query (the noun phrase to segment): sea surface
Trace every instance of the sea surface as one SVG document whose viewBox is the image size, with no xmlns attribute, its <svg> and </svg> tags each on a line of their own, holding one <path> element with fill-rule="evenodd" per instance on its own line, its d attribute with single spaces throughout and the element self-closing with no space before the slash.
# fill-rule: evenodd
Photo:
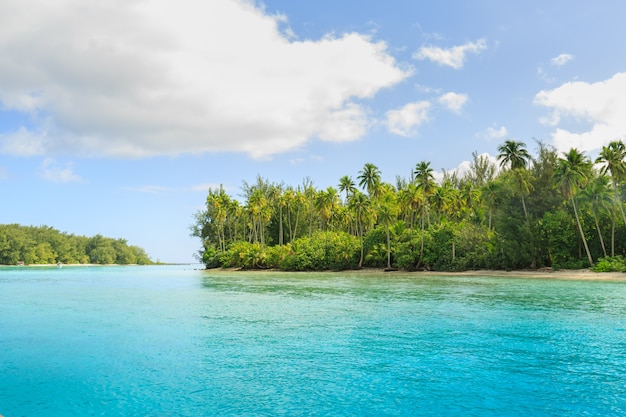
<svg viewBox="0 0 626 417">
<path fill-rule="evenodd" d="M 543 416 L 626 416 L 626 282 L 575 281 L 385 273 L 349 273 L 210 272 L 198 270 L 199 266 L 0 268 L 0 414 L 6 417 L 29 416 Z"/>
</svg>

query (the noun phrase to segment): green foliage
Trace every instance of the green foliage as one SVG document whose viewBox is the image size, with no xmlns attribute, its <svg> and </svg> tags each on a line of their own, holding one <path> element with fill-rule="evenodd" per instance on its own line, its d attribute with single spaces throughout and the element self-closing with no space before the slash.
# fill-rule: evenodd
<svg viewBox="0 0 626 417">
<path fill-rule="evenodd" d="M 525 144 L 511 139 L 498 148 L 500 169 L 487 157 L 474 153 L 468 173 L 444 172 L 442 182 L 435 181 L 429 161 L 418 162 L 409 179 L 397 177 L 394 185 L 383 182 L 380 170 L 373 164 L 367 163 L 355 178 L 345 174 L 339 181 L 339 191 L 332 187 L 317 189 L 307 177 L 300 186 L 273 184 L 259 176 L 253 184 L 244 183 L 241 202 L 227 195 L 222 188 L 209 191 L 206 209 L 197 214 L 191 233 L 203 241 L 202 259 L 207 267 L 225 266 L 314 270 L 351 268 L 355 267 L 397 267 L 408 270 L 425 269 L 448 271 L 475 269 L 579 268 L 589 266 L 596 259 L 609 254 L 626 255 L 626 216 L 622 202 L 626 192 L 623 172 L 625 147 L 619 140 L 603 151 L 600 161 L 612 165 L 592 167 L 589 158 L 574 149 L 560 157 L 555 149 L 539 142 L 536 156 L 530 156 Z M 32 259 L 44 259 L 50 254 L 47 247 L 32 248 L 24 244 Z M 106 251 L 95 255 L 106 257 Z"/>
<path fill-rule="evenodd" d="M 546 212 L 540 222 L 543 237 L 544 236 L 552 268 L 559 269 L 564 267 L 573 260 L 577 258 L 579 237 L 576 232 L 576 225 L 574 217 L 568 212 L 563 209 L 560 209 L 554 212 Z"/>
<path fill-rule="evenodd" d="M 340 270 L 356 268 L 358 264 L 360 245 L 357 238 L 344 232 L 335 232 L 327 231 L 314 233 L 310 238 L 301 238 L 289 244 L 289 253 L 285 256 L 280 265 L 283 269 L 296 271 L 319 270 Z"/>
<path fill-rule="evenodd" d="M 595 272 L 626 272 L 626 257 L 619 255 L 617 256 L 600 258 L 596 264 L 591 268 Z"/>
<path fill-rule="evenodd" d="M 14 265 L 22 262 L 27 265 L 34 264 L 53 264 L 57 263 L 72 264 L 84 264 L 88 263 L 105 264 L 151 264 L 152 262 L 142 248 L 128 245 L 125 239 L 113 239 L 97 235 L 91 238 L 63 233 L 53 228 L 45 226 L 23 226 L 15 224 L 0 225 L 0 264 L 9 265 Z"/>
<path fill-rule="evenodd" d="M 420 259 L 421 237 L 421 232 L 414 229 L 408 229 L 403 232 L 399 239 L 395 256 L 397 267 L 410 271 L 417 270 L 422 264 L 422 260 Z"/>
</svg>

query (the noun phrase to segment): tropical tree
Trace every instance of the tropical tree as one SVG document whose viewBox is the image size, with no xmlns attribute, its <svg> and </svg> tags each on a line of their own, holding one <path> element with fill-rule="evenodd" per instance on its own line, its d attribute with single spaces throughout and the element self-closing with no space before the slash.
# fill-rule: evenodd
<svg viewBox="0 0 626 417">
<path fill-rule="evenodd" d="M 604 257 L 606 257 L 607 253 L 599 221 L 599 217 L 608 211 L 612 198 L 608 186 L 609 178 L 604 175 L 598 174 L 593 177 L 591 181 L 588 181 L 587 186 L 581 191 L 582 202 L 588 206 L 593 217 L 598 235 L 601 245 Z M 612 256 L 614 256 L 614 235 L 613 233 L 612 246 Z"/>
<path fill-rule="evenodd" d="M 364 245 L 363 240 L 365 232 L 365 224 L 368 218 L 370 207 L 370 199 L 364 194 L 357 190 L 350 196 L 348 203 L 349 209 L 353 212 L 356 223 L 356 228 L 360 243 L 360 258 L 358 266 L 360 268 L 362 267 L 364 258 Z"/>
<path fill-rule="evenodd" d="M 395 194 L 388 190 L 385 190 L 380 199 L 377 209 L 378 219 L 379 223 L 385 227 L 387 244 L 387 268 L 391 270 L 391 250 L 390 231 L 391 225 L 397 220 L 397 204 L 395 200 Z"/>
<path fill-rule="evenodd" d="M 346 205 L 351 195 L 352 194 L 356 191 L 356 187 L 352 177 L 348 176 L 349 175 L 344 175 L 344 176 L 340 178 L 338 188 L 340 192 L 344 192 L 345 194 L 345 203 Z"/>
<path fill-rule="evenodd" d="M 564 153 L 564 157 L 558 159 L 556 169 L 554 174 L 555 178 L 555 183 L 561 190 L 565 198 L 571 201 L 579 231 L 590 265 L 593 265 L 593 261 L 586 238 L 583 231 L 577 206 L 575 196 L 585 185 L 589 177 L 591 170 L 591 161 L 575 148 L 571 148 L 569 152 Z"/>
<path fill-rule="evenodd" d="M 600 152 L 598 157 L 595 162 L 602 164 L 601 173 L 604 174 L 609 173 L 611 177 L 611 180 L 614 192 L 614 200 L 615 210 L 619 207 L 625 226 L 626 224 L 626 216 L 624 212 L 623 205 L 620 198 L 618 190 L 619 183 L 626 177 L 626 146 L 621 140 L 610 142 L 608 146 L 604 146 Z"/>
<path fill-rule="evenodd" d="M 506 140 L 502 145 L 497 148 L 499 153 L 497 157 L 500 162 L 501 167 L 509 166 L 510 169 L 525 169 L 530 161 L 531 157 L 526 148 L 526 144 L 523 142 L 512 140 Z"/>
<path fill-rule="evenodd" d="M 359 186 L 363 189 L 367 191 L 370 197 L 378 197 L 380 192 L 381 180 L 381 173 L 379 169 L 374 164 L 370 163 L 366 163 L 361 171 L 360 170 L 357 178 L 359 181 Z"/>
<path fill-rule="evenodd" d="M 529 194 L 531 186 L 526 168 L 531 158 L 525 147 L 527 145 L 523 142 L 511 140 L 506 140 L 498 149 L 499 153 L 497 157 L 500 162 L 500 167 L 504 168 L 509 167 L 511 174 L 513 183 L 517 193 L 521 199 L 522 206 L 526 220 L 529 221 L 528 216 L 528 211 L 525 202 L 525 196 Z"/>
</svg>

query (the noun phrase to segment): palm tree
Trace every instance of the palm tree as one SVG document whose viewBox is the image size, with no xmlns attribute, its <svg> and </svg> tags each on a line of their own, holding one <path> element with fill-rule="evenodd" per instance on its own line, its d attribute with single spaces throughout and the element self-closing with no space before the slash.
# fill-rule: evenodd
<svg viewBox="0 0 626 417">
<path fill-rule="evenodd" d="M 348 201 L 350 197 L 350 195 L 356 191 L 356 187 L 352 177 L 348 176 L 349 175 L 344 175 L 344 176 L 340 178 L 338 187 L 340 192 L 345 192 L 345 203 L 347 204 Z"/>
<path fill-rule="evenodd" d="M 500 167 L 503 168 L 508 165 L 513 174 L 513 180 L 515 188 L 521 199 L 523 211 L 527 222 L 529 222 L 528 213 L 525 202 L 524 196 L 530 193 L 531 185 L 526 170 L 527 165 L 531 158 L 525 147 L 527 145 L 523 142 L 511 140 L 506 140 L 498 149 L 499 153 L 497 157 L 500 162 Z"/>
<path fill-rule="evenodd" d="M 430 166 L 430 162 L 422 161 L 416 165 L 414 173 L 416 182 L 420 188 L 422 188 L 427 196 L 431 194 L 433 189 L 436 186 L 433 174 L 433 170 Z"/>
<path fill-rule="evenodd" d="M 598 163 L 603 163 L 604 165 L 601 169 L 601 173 L 604 174 L 609 173 L 611 177 L 611 180 L 614 192 L 614 200 L 615 208 L 619 207 L 623 220 L 626 226 L 626 218 L 619 194 L 618 190 L 619 182 L 623 180 L 626 176 L 626 145 L 620 140 L 618 141 L 612 141 L 608 146 L 604 146 L 595 162 Z"/>
<path fill-rule="evenodd" d="M 420 259 L 423 259 L 425 228 L 425 222 L 427 215 L 429 212 L 429 200 L 434 191 L 436 185 L 433 174 L 433 170 L 430 166 L 430 162 L 422 161 L 416 165 L 414 172 L 415 180 L 419 190 L 421 188 L 424 199 L 423 204 L 421 204 L 421 242 Z M 430 217 L 428 220 L 430 227 Z"/>
<path fill-rule="evenodd" d="M 481 192 L 482 201 L 485 203 L 488 209 L 488 229 L 492 231 L 492 220 L 493 212 L 499 203 L 498 198 L 500 183 L 494 180 L 488 182 L 482 187 Z"/>
<path fill-rule="evenodd" d="M 390 232 L 390 226 L 396 221 L 397 215 L 397 205 L 395 199 L 395 194 L 391 190 L 387 189 L 381 197 L 380 203 L 378 207 L 378 221 L 385 226 L 387 241 L 387 268 L 391 269 L 391 261 Z"/>
<path fill-rule="evenodd" d="M 380 171 L 374 164 L 370 163 L 366 163 L 361 171 L 359 171 L 359 176 L 356 178 L 359 179 L 359 186 L 366 190 L 371 197 L 376 197 L 379 195 L 381 182 L 381 175 Z"/>
<path fill-rule="evenodd" d="M 592 180 L 588 182 L 587 186 L 583 189 L 581 194 L 584 203 L 588 205 L 595 222 L 596 228 L 603 252 L 604 256 L 607 256 L 604 240 L 601 231 L 599 223 L 599 215 L 607 211 L 612 200 L 608 186 L 609 178 L 604 175 L 600 174 L 594 176 Z M 613 233 L 612 246 L 612 256 L 614 256 L 614 235 Z"/>
<path fill-rule="evenodd" d="M 338 197 L 337 190 L 330 185 L 326 190 L 321 190 L 317 193 L 315 202 L 315 206 L 323 222 L 322 229 L 327 230 L 331 225 L 332 218 L 335 214 L 338 204 Z"/>
<path fill-rule="evenodd" d="M 364 234 L 364 224 L 369 213 L 370 205 L 370 199 L 364 194 L 357 190 L 351 195 L 351 196 L 348 202 L 348 206 L 353 213 L 357 225 L 356 229 L 360 240 L 360 258 L 358 267 L 361 268 L 364 260 L 364 246 L 363 242 Z"/>
<path fill-rule="evenodd" d="M 575 195 L 586 184 L 592 165 L 588 158 L 575 148 L 571 148 L 569 152 L 564 153 L 564 158 L 558 158 L 556 169 L 554 173 L 556 185 L 560 187 L 563 194 L 566 199 L 570 199 L 573 207 L 580 235 L 590 264 L 593 265 L 593 261 L 581 224 L 576 203 Z"/>
<path fill-rule="evenodd" d="M 497 157 L 500 162 L 500 166 L 503 167 L 508 164 L 511 170 L 522 168 L 525 169 L 527 166 L 531 158 L 525 147 L 527 145 L 523 142 L 511 140 L 506 140 L 503 145 L 499 146 L 498 149 L 499 153 Z"/>
<path fill-rule="evenodd" d="M 527 222 L 529 223 L 529 219 L 528 212 L 525 201 L 525 196 L 529 195 L 531 190 L 533 189 L 530 179 L 530 172 L 523 168 L 517 168 L 510 171 L 512 178 L 513 184 L 515 191 L 519 196 L 521 200 L 523 211 Z"/>
</svg>

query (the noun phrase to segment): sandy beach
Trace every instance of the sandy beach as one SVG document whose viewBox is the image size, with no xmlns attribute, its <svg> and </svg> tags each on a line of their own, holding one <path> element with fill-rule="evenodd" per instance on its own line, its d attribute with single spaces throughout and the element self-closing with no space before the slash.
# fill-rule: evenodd
<svg viewBox="0 0 626 417">
<path fill-rule="evenodd" d="M 546 268 L 538 270 L 514 270 L 510 271 L 496 270 L 471 270 L 459 272 L 419 271 L 385 271 L 384 269 L 372 268 L 364 268 L 360 270 L 328 271 L 316 271 L 313 273 L 344 274 L 385 274 L 409 277 L 447 276 L 470 277 L 491 277 L 514 278 L 543 279 L 574 280 L 617 281 L 622 281 L 626 282 L 626 273 L 616 272 L 595 272 L 588 269 L 574 270 L 553 270 Z M 255 270 L 244 270 L 236 268 L 217 268 L 215 269 L 204 270 L 214 273 L 262 273 L 266 272 L 283 273 L 300 273 L 305 274 L 311 272 L 303 272 L 285 271 L 273 269 Z"/>
</svg>

